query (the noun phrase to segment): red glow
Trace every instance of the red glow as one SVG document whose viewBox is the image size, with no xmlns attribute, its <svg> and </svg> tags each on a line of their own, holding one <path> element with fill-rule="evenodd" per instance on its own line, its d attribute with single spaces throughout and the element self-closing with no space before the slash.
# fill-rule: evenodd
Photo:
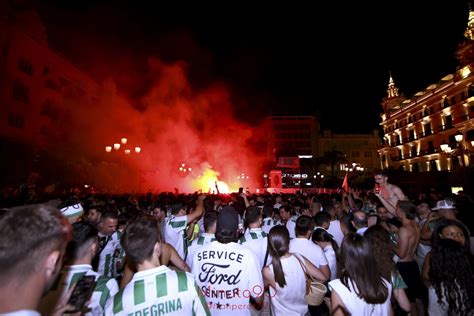
<svg viewBox="0 0 474 316">
<path fill-rule="evenodd" d="M 156 59 L 150 59 L 147 77 L 153 82 L 150 92 L 137 100 L 130 101 L 121 95 L 112 79 L 104 81 L 100 101 L 87 105 L 70 104 L 67 108 L 74 112 L 69 114 L 68 129 L 70 135 L 69 144 L 74 149 L 69 151 L 69 158 L 78 170 L 82 170 L 80 181 L 113 191 L 173 191 L 176 187 L 182 192 L 192 192 L 200 189 L 205 192 L 214 189 L 217 180 L 220 192 L 236 191 L 239 186 L 252 187 L 257 186 L 252 181 L 261 177 L 259 169 L 263 161 L 262 156 L 254 151 L 249 144 L 255 142 L 255 135 L 263 135 L 258 127 L 251 127 L 233 119 L 233 110 L 228 89 L 222 83 L 195 92 L 189 84 L 183 62 L 167 65 Z M 127 146 L 142 148 L 139 154 L 134 151 L 127 155 L 121 150 L 114 150 L 108 154 L 104 150 L 104 146 L 120 142 L 123 135 L 127 136 Z M 245 171 L 245 177 L 238 181 L 236 177 Z M 140 110 L 133 106 L 136 102 L 141 104 Z"/>
</svg>

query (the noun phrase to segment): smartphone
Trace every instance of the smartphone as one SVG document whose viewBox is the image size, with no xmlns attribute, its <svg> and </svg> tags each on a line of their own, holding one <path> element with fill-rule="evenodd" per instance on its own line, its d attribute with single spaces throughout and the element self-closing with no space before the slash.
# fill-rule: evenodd
<svg viewBox="0 0 474 316">
<path fill-rule="evenodd" d="M 83 309 L 86 302 L 90 299 L 92 294 L 95 287 L 95 276 L 83 276 L 77 282 L 71 296 L 68 301 L 68 304 L 74 306 L 74 311 L 70 311 L 67 313 L 74 313 L 79 312 Z"/>
</svg>

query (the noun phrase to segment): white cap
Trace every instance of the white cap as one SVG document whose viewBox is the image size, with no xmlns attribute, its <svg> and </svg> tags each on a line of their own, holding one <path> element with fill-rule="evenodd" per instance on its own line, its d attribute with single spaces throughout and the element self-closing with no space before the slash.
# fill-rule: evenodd
<svg viewBox="0 0 474 316">
<path fill-rule="evenodd" d="M 79 216 L 80 216 L 83 214 L 84 210 L 81 204 L 79 203 L 77 203 L 77 204 L 65 207 L 61 209 L 60 210 L 63 215 L 68 218 Z"/>
<path fill-rule="evenodd" d="M 446 200 L 441 200 L 437 202 L 436 207 L 432 208 L 432 210 L 449 209 L 456 209 L 455 205 L 454 207 L 454 202 L 451 200 L 444 199 Z"/>
</svg>

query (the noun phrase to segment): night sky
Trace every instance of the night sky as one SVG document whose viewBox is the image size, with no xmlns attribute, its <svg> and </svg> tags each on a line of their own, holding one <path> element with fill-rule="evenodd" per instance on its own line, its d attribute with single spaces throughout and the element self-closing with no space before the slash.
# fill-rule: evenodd
<svg viewBox="0 0 474 316">
<path fill-rule="evenodd" d="M 33 3 L 46 25 L 50 44 L 97 80 L 113 76 L 123 94 L 133 101 L 148 93 L 150 82 L 146 75 L 146 59 L 152 55 L 166 62 L 182 61 L 186 66 L 188 78 L 194 90 L 204 89 L 215 84 L 225 84 L 230 90 L 236 118 L 255 125 L 267 115 L 320 115 L 322 127 L 339 132 L 365 133 L 379 127 L 382 98 L 386 95 L 390 69 L 401 92 L 408 97 L 456 70 L 455 49 L 463 40 L 463 33 L 467 25 L 468 9 L 467 0 L 455 1 L 413 1 L 376 1 L 369 4 L 358 1 L 315 2 L 302 4 L 269 2 L 265 4 L 246 3 L 239 1 L 203 5 L 202 1 L 193 3 L 177 2 L 173 7 L 156 2 L 132 1 L 38 1 Z"/>
</svg>

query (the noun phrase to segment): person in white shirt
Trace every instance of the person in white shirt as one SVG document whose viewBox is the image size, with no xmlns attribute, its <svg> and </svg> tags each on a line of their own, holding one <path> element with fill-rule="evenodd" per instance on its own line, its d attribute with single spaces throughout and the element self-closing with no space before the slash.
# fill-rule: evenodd
<svg viewBox="0 0 474 316">
<path fill-rule="evenodd" d="M 187 253 L 187 238 L 186 231 L 187 225 L 193 223 L 198 220 L 203 213 L 204 206 L 203 202 L 207 195 L 202 194 L 198 197 L 196 206 L 193 212 L 186 214 L 185 205 L 178 202 L 173 205 L 170 217 L 165 219 L 164 234 L 165 241 L 174 247 L 182 259 L 186 259 Z"/>
<path fill-rule="evenodd" d="M 218 215 L 218 211 L 210 210 L 205 213 L 203 217 L 204 233 L 200 234 L 191 244 L 188 248 L 188 253 L 186 258 L 186 262 L 191 269 L 192 267 L 193 259 L 194 255 L 198 249 L 207 244 L 211 242 L 216 240 L 215 238 L 216 224 Z"/>
<path fill-rule="evenodd" d="M 281 225 L 280 221 L 273 218 L 275 210 L 272 205 L 263 205 L 262 213 L 263 215 L 262 225 L 261 227 L 263 231 L 267 234 L 268 234 L 271 228 L 277 225 Z"/>
<path fill-rule="evenodd" d="M 390 282 L 384 279 L 376 267 L 376 263 L 370 243 L 361 235 L 348 232 L 342 244 L 340 256 L 341 272 L 340 278 L 329 282 L 329 286 L 332 290 L 331 295 L 331 315 L 375 315 L 388 316 L 392 314 L 391 301 L 392 286 Z"/>
<path fill-rule="evenodd" d="M 92 295 L 87 306 L 88 312 L 84 315 L 104 315 L 106 302 L 120 290 L 115 279 L 103 276 L 92 270 L 91 262 L 98 250 L 98 233 L 97 228 L 87 221 L 73 223 L 73 238 L 67 248 L 67 255 L 68 261 L 50 290 L 42 300 L 39 309 L 43 315 L 50 315 L 54 307 L 60 299 L 82 276 L 94 276 L 96 282 L 94 288 Z"/>
<path fill-rule="evenodd" d="M 364 211 L 357 210 L 352 213 L 352 218 L 351 222 L 355 229 L 357 234 L 363 235 L 364 233 L 368 228 L 368 222 L 367 215 Z"/>
<path fill-rule="evenodd" d="M 296 238 L 290 240 L 290 252 L 299 254 L 305 257 L 314 265 L 321 270 L 324 275 L 328 280 L 330 278 L 331 274 L 327 259 L 321 247 L 310 240 L 313 230 L 314 224 L 312 218 L 306 215 L 301 215 L 296 222 Z"/>
<path fill-rule="evenodd" d="M 263 268 L 263 275 L 265 286 L 271 287 L 270 292 L 271 311 L 273 315 L 305 315 L 308 311 L 308 306 L 305 300 L 306 288 L 306 281 L 305 270 L 315 279 L 321 282 L 325 282 L 326 278 L 322 271 L 316 267 L 308 260 L 304 257 L 297 254 L 290 253 L 289 244 L 290 240 L 288 230 L 283 226 L 275 226 L 270 231 L 268 238 L 268 245 L 269 253 L 272 257 L 271 264 Z"/>
<path fill-rule="evenodd" d="M 238 214 L 232 206 L 225 206 L 219 213 L 216 226 L 216 240 L 198 249 L 193 257 L 192 272 L 199 287 L 203 293 L 212 315 L 250 315 L 253 306 L 260 310 L 264 292 L 262 276 L 255 255 L 248 249 L 237 243 L 238 223 Z"/>
<path fill-rule="evenodd" d="M 115 250 L 120 242 L 119 236 L 116 231 L 118 224 L 118 216 L 117 212 L 109 210 L 102 213 L 99 224 L 98 223 L 99 248 L 98 252 L 92 264 L 95 269 L 97 266 L 97 272 L 102 275 L 109 277 L 113 277 L 113 259 Z"/>
<path fill-rule="evenodd" d="M 279 212 L 282 224 L 285 225 L 289 232 L 290 236 L 290 238 L 294 238 L 296 237 L 295 233 L 296 221 L 297 217 L 296 216 L 292 216 L 291 210 L 291 206 L 287 205 L 284 205 L 280 207 Z"/>
<path fill-rule="evenodd" d="M 1 234 L 0 245 L 1 252 L 0 257 L 0 315 L 40 315 L 37 310 L 41 298 L 53 284 L 60 270 L 66 246 L 71 236 L 71 226 L 67 220 L 60 211 L 50 206 L 42 205 L 28 205 L 9 209 L 6 213 L 0 216 L 0 230 Z"/>
<path fill-rule="evenodd" d="M 337 253 L 339 252 L 339 248 L 336 242 L 332 237 L 325 229 L 319 228 L 314 231 L 312 235 L 312 241 L 322 248 L 324 252 L 326 258 L 331 272 L 330 280 L 334 280 L 337 276 Z"/>
<path fill-rule="evenodd" d="M 349 231 L 347 225 L 341 220 L 338 217 L 342 218 L 344 214 L 344 211 L 340 202 L 335 202 L 326 208 L 326 210 L 330 215 L 331 219 L 327 231 L 332 235 L 334 239 L 337 243 L 340 248 L 343 238 Z"/>
<path fill-rule="evenodd" d="M 256 206 L 249 206 L 246 210 L 245 219 L 249 228 L 241 238 L 240 237 L 239 243 L 253 252 L 256 256 L 259 266 L 260 271 L 263 268 L 265 256 L 267 251 L 267 235 L 261 228 L 262 221 L 262 217 L 260 209 Z"/>
<path fill-rule="evenodd" d="M 162 246 L 158 220 L 153 219 L 141 219 L 128 225 L 122 238 L 122 244 L 129 260 L 136 266 L 137 270 L 130 282 L 107 303 L 105 315 L 194 315 L 210 315 L 209 310 L 202 296 L 201 292 L 197 287 L 192 274 L 182 271 L 172 270 L 165 266 L 161 265 L 160 258 Z"/>
</svg>

